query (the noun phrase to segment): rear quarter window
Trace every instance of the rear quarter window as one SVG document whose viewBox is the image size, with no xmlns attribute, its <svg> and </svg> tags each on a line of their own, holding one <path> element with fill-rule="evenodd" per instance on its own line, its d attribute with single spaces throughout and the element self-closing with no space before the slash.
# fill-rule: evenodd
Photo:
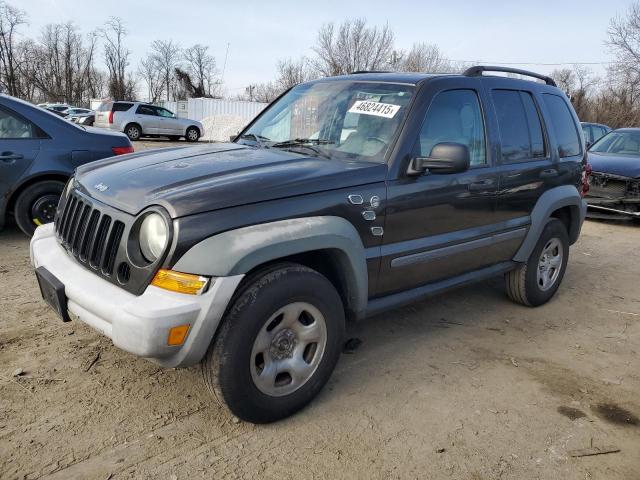
<svg viewBox="0 0 640 480">
<path fill-rule="evenodd" d="M 546 106 L 550 116 L 549 123 L 555 134 L 555 137 L 558 144 L 558 153 L 561 158 L 579 155 L 581 154 L 581 146 L 578 131 L 569 107 L 563 98 L 557 95 L 551 94 L 543 94 L 543 100 Z"/>
<path fill-rule="evenodd" d="M 113 104 L 113 106 L 112 111 L 116 112 L 123 111 L 127 111 L 134 105 L 131 103 L 118 102 Z"/>
</svg>

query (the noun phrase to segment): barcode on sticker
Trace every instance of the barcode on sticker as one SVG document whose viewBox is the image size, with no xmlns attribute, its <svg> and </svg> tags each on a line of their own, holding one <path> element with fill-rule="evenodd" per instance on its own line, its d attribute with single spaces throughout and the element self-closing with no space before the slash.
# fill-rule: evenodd
<svg viewBox="0 0 640 480">
<path fill-rule="evenodd" d="M 360 100 L 355 102 L 348 112 L 353 113 L 378 116 L 388 118 L 393 118 L 400 108 L 400 106 L 396 105 L 364 100 Z"/>
</svg>

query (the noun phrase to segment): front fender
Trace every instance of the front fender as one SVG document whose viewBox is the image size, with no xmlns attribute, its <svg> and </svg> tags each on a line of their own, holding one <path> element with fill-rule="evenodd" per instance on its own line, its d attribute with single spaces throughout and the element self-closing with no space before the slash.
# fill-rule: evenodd
<svg viewBox="0 0 640 480">
<path fill-rule="evenodd" d="M 255 268 L 268 262 L 300 253 L 322 250 L 335 250 L 340 254 L 340 265 L 347 280 L 349 300 L 356 313 L 365 311 L 368 298 L 368 275 L 364 248 L 359 235 L 354 226 L 344 218 L 332 216 L 317 216 L 284 220 L 245 227 L 221 233 L 208 238 L 191 247 L 173 266 L 173 270 L 217 277 L 245 274 Z"/>
</svg>

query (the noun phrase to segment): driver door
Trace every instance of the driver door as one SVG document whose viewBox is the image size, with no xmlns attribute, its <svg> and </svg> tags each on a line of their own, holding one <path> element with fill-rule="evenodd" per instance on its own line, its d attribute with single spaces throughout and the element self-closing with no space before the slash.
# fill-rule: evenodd
<svg viewBox="0 0 640 480">
<path fill-rule="evenodd" d="M 486 101 L 480 82 L 464 79 L 459 79 L 452 83 L 456 87 L 424 94 L 421 107 L 421 128 L 412 141 L 413 147 L 408 157 L 428 157 L 436 143 L 453 142 L 466 145 L 470 151 L 471 166 L 466 172 L 450 174 L 427 173 L 416 176 L 407 175 L 406 165 L 398 174 L 398 178 L 388 182 L 388 199 L 380 275 L 378 282 L 377 295 L 384 295 L 442 280 L 497 263 L 501 260 L 500 244 L 495 242 L 494 235 L 501 232 L 501 226 L 496 224 L 495 211 L 498 179 L 486 123 L 485 109 Z M 453 85 L 449 79 L 447 86 Z"/>
</svg>

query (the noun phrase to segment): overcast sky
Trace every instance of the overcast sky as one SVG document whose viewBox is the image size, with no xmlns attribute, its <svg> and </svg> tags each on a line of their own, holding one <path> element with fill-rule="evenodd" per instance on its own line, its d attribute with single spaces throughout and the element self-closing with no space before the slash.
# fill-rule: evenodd
<svg viewBox="0 0 640 480">
<path fill-rule="evenodd" d="M 249 84 L 272 80 L 278 59 L 310 54 L 319 27 L 326 22 L 340 22 L 347 18 L 365 17 L 370 25 L 389 24 L 396 36 L 396 48 L 409 48 L 413 42 L 428 42 L 437 44 L 449 59 L 470 61 L 546 63 L 610 61 L 611 56 L 604 43 L 610 18 L 625 12 L 630 4 L 629 0 L 594 1 L 590 0 L 485 1 L 377 0 L 360 1 L 326 0 L 312 2 L 281 0 L 262 1 L 152 0 L 7 0 L 28 13 L 30 21 L 26 34 L 35 36 L 46 23 L 73 21 L 86 33 L 101 25 L 109 16 L 119 16 L 124 20 L 129 32 L 127 43 L 132 53 L 133 67 L 143 57 L 154 39 L 173 39 L 183 46 L 199 43 L 209 45 L 221 70 L 229 43 L 229 54 L 224 81 L 227 93 L 237 93 Z M 548 73 L 559 66 L 519 65 L 543 73 Z M 599 74 L 604 68 L 595 64 L 594 71 Z"/>
</svg>

